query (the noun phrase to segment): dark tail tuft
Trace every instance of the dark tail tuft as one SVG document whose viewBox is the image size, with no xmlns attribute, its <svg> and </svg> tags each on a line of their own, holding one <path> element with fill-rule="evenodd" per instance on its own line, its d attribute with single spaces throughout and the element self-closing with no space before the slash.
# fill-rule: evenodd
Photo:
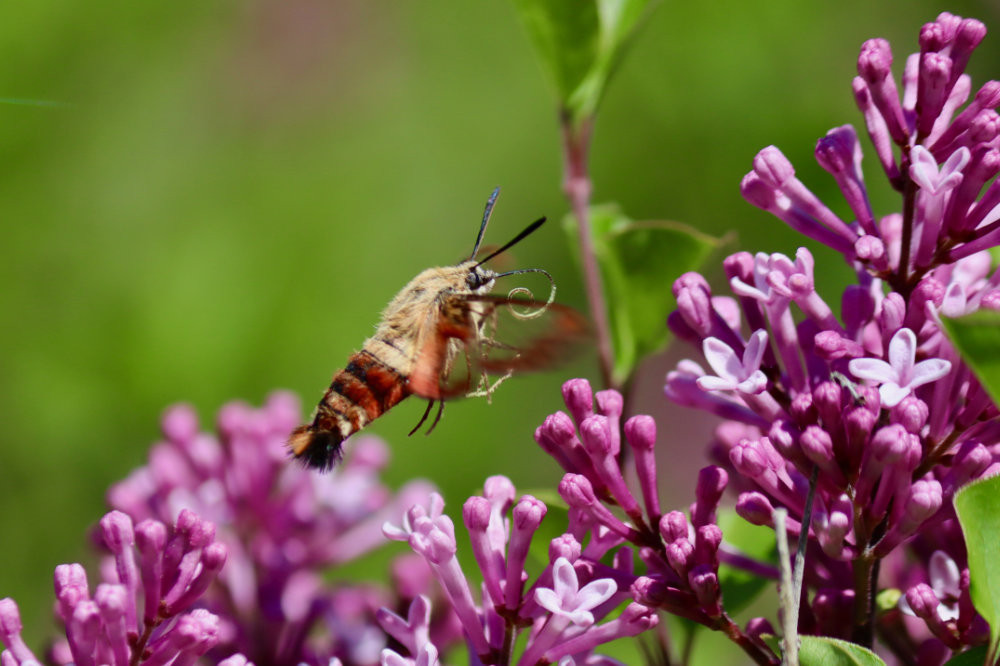
<svg viewBox="0 0 1000 666">
<path fill-rule="evenodd" d="M 309 467 L 325 472 L 333 468 L 342 459 L 342 445 L 343 439 L 339 432 L 316 429 L 308 425 L 303 425 L 295 429 L 289 438 L 288 447 L 293 456 Z"/>
</svg>

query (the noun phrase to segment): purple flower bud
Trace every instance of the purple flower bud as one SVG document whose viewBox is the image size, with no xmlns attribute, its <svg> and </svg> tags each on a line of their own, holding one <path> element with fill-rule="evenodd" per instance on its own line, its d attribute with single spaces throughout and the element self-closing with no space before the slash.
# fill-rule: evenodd
<svg viewBox="0 0 1000 666">
<path fill-rule="evenodd" d="M 877 422 L 878 416 L 865 406 L 850 407 L 845 410 L 843 422 L 846 435 L 846 443 L 847 467 L 852 474 L 857 472 L 861 464 L 868 442 Z"/>
<path fill-rule="evenodd" d="M 666 544 L 665 549 L 666 558 L 669 565 L 679 576 L 683 578 L 694 563 L 694 556 L 695 546 L 692 542 L 685 538 L 681 538 Z"/>
<path fill-rule="evenodd" d="M 590 457 L 599 476 L 626 513 L 634 520 L 641 518 L 641 510 L 626 484 L 616 458 L 617 453 L 609 417 L 601 415 L 593 415 L 585 419 L 580 425 L 580 434 L 583 445 Z"/>
<path fill-rule="evenodd" d="M 896 86 L 891 75 L 892 55 L 888 42 L 882 39 L 872 39 L 865 42 L 862 46 L 858 61 L 858 73 L 867 85 L 874 105 L 878 110 L 894 142 L 900 145 L 905 145 L 909 139 L 902 108 L 900 104 Z"/>
<path fill-rule="evenodd" d="M 928 621 L 938 621 L 937 613 L 937 609 L 940 603 L 932 588 L 925 583 L 919 583 L 906 591 L 905 596 L 907 603 L 916 616 Z"/>
<path fill-rule="evenodd" d="M 761 150 L 755 157 L 753 163 L 755 173 L 769 186 L 780 189 L 787 181 L 795 177 L 795 170 L 791 163 L 778 148 L 772 145 Z"/>
<path fill-rule="evenodd" d="M 142 663 L 154 666 L 162 666 L 166 664 L 191 664 L 199 656 L 204 654 L 219 642 L 219 617 L 204 609 L 197 609 L 181 617 L 169 632 L 157 643 L 151 644 L 152 654 Z"/>
<path fill-rule="evenodd" d="M 974 440 L 966 440 L 960 447 L 954 458 L 949 480 L 951 485 L 956 488 L 965 484 L 969 481 L 980 477 L 993 461 L 991 453 L 983 444 Z"/>
<path fill-rule="evenodd" d="M 712 331 L 712 313 L 711 290 L 705 278 L 694 272 L 683 273 L 674 283 L 672 290 L 677 302 L 678 312 L 688 326 L 701 337 L 707 337 Z"/>
<path fill-rule="evenodd" d="M 586 509 L 597 503 L 597 499 L 593 491 L 593 487 L 587 478 L 577 474 L 566 474 L 560 483 L 558 489 L 560 495 L 570 506 L 583 509 Z"/>
<path fill-rule="evenodd" d="M 714 571 L 718 566 L 718 550 L 721 545 L 723 537 L 722 532 L 718 525 L 712 524 L 700 526 L 696 530 L 695 551 L 693 555 L 697 564 L 702 564 L 710 566 Z"/>
<path fill-rule="evenodd" d="M 79 563 L 57 565 L 55 569 L 54 578 L 55 593 L 58 603 L 59 615 L 67 625 L 76 606 L 81 601 L 89 599 L 89 589 L 85 571 Z"/>
<path fill-rule="evenodd" d="M 714 523 L 716 509 L 728 482 L 728 475 L 722 467 L 708 466 L 700 470 L 696 487 L 696 501 L 692 513 L 692 523 L 696 528 L 707 524 Z"/>
<path fill-rule="evenodd" d="M 114 556 L 118 578 L 128 591 L 128 604 L 126 610 L 126 623 L 130 630 L 139 631 L 135 601 L 140 584 L 140 579 L 134 551 L 135 537 L 132 520 L 129 516 L 119 511 L 111 511 L 102 518 L 100 523 L 106 544 Z"/>
<path fill-rule="evenodd" d="M 716 618 L 721 616 L 722 610 L 720 602 L 720 590 L 717 574 L 707 565 L 700 565 L 693 568 L 688 575 L 688 582 L 698 601 L 699 606 L 709 617 Z"/>
<path fill-rule="evenodd" d="M 815 423 L 818 417 L 818 413 L 813 404 L 811 392 L 803 392 L 798 394 L 794 397 L 790 406 L 789 411 L 794 420 L 795 424 L 802 427 L 811 423 Z"/>
<path fill-rule="evenodd" d="M 584 379 L 571 379 L 563 384 L 562 390 L 564 401 L 577 424 L 582 423 L 584 419 L 593 414 L 593 392 L 588 381 Z"/>
<path fill-rule="evenodd" d="M 483 495 L 488 499 L 494 508 L 502 513 L 506 512 L 514 502 L 516 495 L 516 490 L 510 479 L 502 475 L 495 475 L 487 478 L 484 484 L 484 491 Z"/>
<path fill-rule="evenodd" d="M 635 461 L 635 467 L 647 514 L 653 519 L 660 515 L 660 508 L 657 482 L 655 448 L 656 440 L 656 423 L 652 417 L 645 415 L 637 415 L 626 421 L 624 428 L 626 439 L 632 449 Z"/>
<path fill-rule="evenodd" d="M 98 641 L 101 635 L 101 627 L 100 612 L 96 603 L 90 600 L 80 601 L 75 608 L 67 626 L 66 637 L 75 662 L 79 666 L 93 666 L 97 664 L 95 656 Z"/>
<path fill-rule="evenodd" d="M 629 540 L 637 540 L 638 536 L 635 530 L 621 522 L 611 511 L 599 503 L 594 493 L 593 487 L 587 478 L 578 474 L 565 474 L 558 488 L 560 496 L 573 508 L 580 509 L 592 515 L 594 519 L 609 528 L 618 535 Z"/>
<path fill-rule="evenodd" d="M 926 403 L 913 395 L 909 395 L 890 410 L 890 417 L 892 422 L 901 426 L 908 432 L 918 434 L 926 423 L 929 415 L 929 409 Z"/>
<path fill-rule="evenodd" d="M 94 599 L 99 609 L 108 646 L 114 656 L 114 664 L 129 664 L 130 653 L 126 625 L 126 616 L 128 605 L 134 604 L 134 600 L 130 602 L 128 598 L 128 592 L 125 586 L 116 584 L 100 584 L 96 589 Z"/>
<path fill-rule="evenodd" d="M 892 465 L 904 459 L 909 447 L 909 440 L 907 431 L 900 424 L 893 424 L 877 430 L 871 440 L 872 454 L 874 459 L 885 465 Z"/>
<path fill-rule="evenodd" d="M 463 506 L 463 516 L 464 524 L 470 532 L 485 532 L 488 526 L 492 509 L 489 500 L 481 496 L 472 496 L 468 498 Z"/>
<path fill-rule="evenodd" d="M 760 450 L 759 444 L 751 440 L 742 440 L 737 446 L 730 450 L 729 455 L 730 461 L 739 473 L 755 480 L 769 470 L 766 458 Z"/>
<path fill-rule="evenodd" d="M 762 636 L 767 635 L 775 635 L 775 630 L 768 619 L 761 617 L 756 617 L 747 621 L 745 632 L 747 635 L 760 641 Z"/>
<path fill-rule="evenodd" d="M 879 271 L 887 271 L 890 267 L 889 262 L 888 251 L 883 241 L 875 236 L 871 235 L 866 235 L 861 237 L 854 243 L 854 251 L 856 256 L 859 261 L 869 264 L 872 270 Z"/>
<path fill-rule="evenodd" d="M 22 623 L 16 603 L 11 598 L 2 598 L 0 602 L 0 640 L 14 658 L 16 664 L 30 661 L 40 663 L 21 637 Z"/>
<path fill-rule="evenodd" d="M 564 534 L 551 540 L 549 547 L 548 553 L 550 561 L 554 561 L 560 557 L 563 557 L 574 563 L 580 556 L 582 549 L 580 542 L 570 534 Z"/>
<path fill-rule="evenodd" d="M 161 418 L 161 429 L 165 438 L 172 443 L 185 444 L 190 442 L 198 435 L 198 418 L 195 409 L 190 404 L 177 404 L 167 409 Z"/>
<path fill-rule="evenodd" d="M 884 340 L 889 340 L 896 332 L 902 328 L 906 314 L 906 304 L 902 297 L 897 292 L 892 292 L 883 299 L 881 306 L 881 310 L 878 314 L 879 323 L 882 334 Z"/>
<path fill-rule="evenodd" d="M 504 590 L 504 599 L 507 609 L 517 609 L 521 601 L 521 586 L 524 567 L 528 554 L 531 541 L 547 511 L 546 505 L 539 500 L 529 495 L 525 495 L 519 501 L 512 511 L 513 526 L 506 567 L 506 578 Z"/>
<path fill-rule="evenodd" d="M 814 347 L 817 353 L 825 360 L 829 361 L 847 358 L 848 359 L 860 357 L 865 353 L 861 345 L 843 336 L 835 331 L 822 331 L 814 337 Z"/>
<path fill-rule="evenodd" d="M 678 539 L 687 539 L 689 532 L 688 522 L 684 514 L 679 511 L 672 511 L 662 516 L 659 525 L 659 531 L 665 543 L 670 543 Z"/>
<path fill-rule="evenodd" d="M 668 592 L 668 586 L 664 583 L 651 577 L 643 576 L 639 576 L 633 583 L 630 589 L 630 592 L 634 600 L 641 605 L 653 608 L 659 607 L 667 598 Z"/>
<path fill-rule="evenodd" d="M 766 496 L 756 491 L 741 493 L 736 504 L 736 513 L 752 524 L 757 525 L 765 525 L 769 526 L 773 525 L 773 516 L 774 508 Z"/>
<path fill-rule="evenodd" d="M 813 402 L 824 425 L 831 430 L 841 422 L 842 398 L 842 391 L 840 385 L 832 381 L 825 381 L 818 384 L 813 390 Z"/>
<path fill-rule="evenodd" d="M 224 544 L 216 542 L 210 544 L 203 549 L 200 556 L 200 566 L 194 576 L 187 585 L 182 588 L 176 584 L 163 598 L 164 615 L 169 616 L 175 615 L 190 606 L 201 597 L 215 579 L 225 563 L 228 553 L 228 549 Z"/>
</svg>

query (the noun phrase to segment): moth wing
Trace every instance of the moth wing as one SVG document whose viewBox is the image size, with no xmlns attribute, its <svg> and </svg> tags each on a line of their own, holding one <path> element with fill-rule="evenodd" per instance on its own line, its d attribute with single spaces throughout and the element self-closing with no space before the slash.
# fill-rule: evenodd
<svg viewBox="0 0 1000 666">
<path fill-rule="evenodd" d="M 442 400 L 463 395 L 468 388 L 460 382 L 449 386 L 445 380 L 455 359 L 467 346 L 476 333 L 472 316 L 463 296 L 453 294 L 444 298 L 425 318 L 416 337 L 414 364 L 408 382 L 409 392 L 430 400 Z"/>
<path fill-rule="evenodd" d="M 417 350 L 409 388 L 412 393 L 433 400 L 444 400 L 469 394 L 476 388 L 482 390 L 488 387 L 488 376 L 545 369 L 565 360 L 587 337 L 588 327 L 582 315 L 570 307 L 528 298 L 494 295 L 475 295 L 459 294 L 442 301 L 439 311 L 427 320 L 418 338 Z"/>
<path fill-rule="evenodd" d="M 546 369 L 568 359 L 589 336 L 589 328 L 583 315 L 571 307 L 530 298 L 507 295 L 486 294 L 469 297 L 470 303 L 483 303 L 483 315 L 475 341 L 477 350 L 469 349 L 473 366 L 490 375 L 522 372 Z"/>
</svg>

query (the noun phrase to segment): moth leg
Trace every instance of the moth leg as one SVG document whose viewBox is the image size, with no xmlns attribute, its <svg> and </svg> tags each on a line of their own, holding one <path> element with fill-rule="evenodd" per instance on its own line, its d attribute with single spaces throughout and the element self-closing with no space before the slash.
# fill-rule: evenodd
<svg viewBox="0 0 1000 666">
<path fill-rule="evenodd" d="M 444 401 L 438 401 L 438 410 L 435 418 L 433 422 L 424 435 L 430 435 L 440 421 L 443 413 Z"/>
<path fill-rule="evenodd" d="M 428 401 L 426 409 L 418 423 L 414 427 L 408 434 L 408 436 L 411 436 L 421 427 L 428 417 L 431 410 L 436 400 L 432 399 Z M 439 412 L 438 419 L 440 419 L 440 410 Z M 430 428 L 433 429 L 433 426 Z M 441 404 L 443 405 L 443 401 Z"/>
<path fill-rule="evenodd" d="M 485 388 L 481 388 L 473 392 L 467 393 L 465 397 L 486 397 L 488 402 L 490 402 L 493 393 L 497 387 L 515 374 L 512 370 L 508 370 L 506 373 L 499 377 L 490 386 L 488 379 L 484 372 L 484 380 L 481 386 L 485 386 Z"/>
</svg>

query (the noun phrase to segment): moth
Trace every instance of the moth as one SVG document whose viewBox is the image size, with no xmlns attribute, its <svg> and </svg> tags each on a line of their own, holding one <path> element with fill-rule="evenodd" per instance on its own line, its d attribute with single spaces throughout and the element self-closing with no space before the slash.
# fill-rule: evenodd
<svg viewBox="0 0 1000 666">
<path fill-rule="evenodd" d="M 471 256 L 457 265 L 430 268 L 417 275 L 390 301 L 375 332 L 332 379 L 310 422 L 295 428 L 287 444 L 292 455 L 310 467 L 329 471 L 341 458 L 343 441 L 412 394 L 428 401 L 426 409 L 410 436 L 422 426 L 436 402 L 439 411 L 427 431 L 428 435 L 441 419 L 444 401 L 461 396 L 491 396 L 494 389 L 515 372 L 548 367 L 586 334 L 584 318 L 571 308 L 554 303 L 555 285 L 550 273 L 537 267 L 497 273 L 483 265 L 536 231 L 547 219 L 539 218 L 502 247 L 477 260 L 486 229 L 499 191 L 497 187 L 488 199 Z M 521 286 L 504 295 L 490 293 L 498 279 L 525 273 L 539 273 L 548 278 L 551 287 L 548 301 L 537 301 Z M 507 338 L 497 335 L 508 329 L 514 329 Z"/>
</svg>

